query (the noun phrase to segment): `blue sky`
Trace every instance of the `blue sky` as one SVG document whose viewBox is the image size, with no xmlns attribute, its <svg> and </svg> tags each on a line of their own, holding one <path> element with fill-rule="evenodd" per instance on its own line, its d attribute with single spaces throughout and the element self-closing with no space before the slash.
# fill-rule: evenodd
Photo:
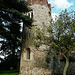
<svg viewBox="0 0 75 75">
<path fill-rule="evenodd" d="M 59 14 L 62 10 L 67 9 L 68 11 L 75 10 L 75 0 L 48 0 L 49 3 L 51 3 L 51 7 L 55 7 L 51 9 L 53 10 L 51 10 L 52 14 L 54 14 L 59 15 Z"/>
</svg>

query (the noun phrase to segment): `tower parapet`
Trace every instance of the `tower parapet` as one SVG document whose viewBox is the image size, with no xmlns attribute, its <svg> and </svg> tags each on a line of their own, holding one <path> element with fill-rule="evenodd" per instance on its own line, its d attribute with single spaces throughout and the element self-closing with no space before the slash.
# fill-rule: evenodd
<svg viewBox="0 0 75 75">
<path fill-rule="evenodd" d="M 28 2 L 28 6 L 30 6 L 34 4 L 38 4 L 42 6 L 44 5 L 48 7 L 50 10 L 51 12 L 51 4 L 49 4 L 47 0 L 25 0 Z"/>
</svg>

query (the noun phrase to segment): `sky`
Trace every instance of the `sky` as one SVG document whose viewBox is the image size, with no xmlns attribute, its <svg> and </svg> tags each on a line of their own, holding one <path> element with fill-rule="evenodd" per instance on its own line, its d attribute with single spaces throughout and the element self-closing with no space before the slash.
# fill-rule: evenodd
<svg viewBox="0 0 75 75">
<path fill-rule="evenodd" d="M 51 8 L 52 18 L 53 16 L 54 15 L 59 15 L 59 13 L 63 10 L 67 9 L 68 11 L 75 10 L 75 0 L 48 0 L 48 2 L 52 5 L 50 6 L 55 8 Z"/>
</svg>

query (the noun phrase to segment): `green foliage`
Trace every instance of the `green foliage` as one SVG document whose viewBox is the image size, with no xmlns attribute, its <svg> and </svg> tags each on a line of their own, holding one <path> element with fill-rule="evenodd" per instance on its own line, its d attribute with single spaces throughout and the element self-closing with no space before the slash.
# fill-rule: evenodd
<svg viewBox="0 0 75 75">
<path fill-rule="evenodd" d="M 53 34 L 53 44 L 54 42 L 56 46 L 57 44 L 56 49 L 60 50 L 58 51 L 60 52 L 65 51 L 67 53 L 70 49 L 70 51 L 75 49 L 73 49 L 75 46 L 74 47 L 75 33 L 75 15 L 74 14 L 75 12 L 73 11 L 69 13 L 69 11 L 68 13 L 66 9 L 65 11 L 62 11 L 59 16 L 58 20 L 54 23 L 53 28 L 54 33 Z"/>
<path fill-rule="evenodd" d="M 44 35 L 44 32 L 43 34 L 42 29 L 41 31 L 39 27 L 36 31 L 36 39 L 38 39 L 42 40 Z"/>
<path fill-rule="evenodd" d="M 45 44 L 47 44 L 47 39 L 50 38 L 46 36 L 46 26 L 44 24 L 42 29 L 38 28 L 37 28 L 36 32 L 36 36 L 33 37 L 35 38 L 34 43 L 35 47 L 38 48 L 43 44 L 47 45 Z"/>
<path fill-rule="evenodd" d="M 24 25 L 28 27 L 31 27 L 32 19 L 25 15 L 23 14 L 29 12 L 31 10 L 27 5 L 27 4 L 24 0 L 20 1 L 22 0 L 0 0 L 0 39 L 3 39 L 1 40 L 0 41 L 1 45 L 2 43 L 1 50 L 3 50 L 0 54 L 1 55 L 5 55 L 3 56 L 12 54 L 13 55 L 13 59 L 15 55 L 19 55 L 20 56 L 21 43 L 22 37 L 21 24 L 19 23 L 23 22 Z"/>
<path fill-rule="evenodd" d="M 20 31 L 21 27 L 22 26 L 18 23 L 22 22 L 27 26 L 31 26 L 32 20 L 33 19 L 31 19 L 27 16 L 23 15 L 23 13 L 27 12 L 31 9 L 27 7 L 27 3 L 25 1 L 15 0 L 0 0 L 0 32 L 1 30 L 0 34 L 0 38 L 5 40 L 1 41 L 2 45 L 2 49 L 5 50 L 6 50 L 6 48 L 11 50 L 11 48 L 12 48 L 16 49 L 19 45 L 20 48 L 21 44 L 22 32 Z"/>
<path fill-rule="evenodd" d="M 36 47 L 37 50 L 40 46 L 42 44 L 39 42 L 34 42 L 34 46 Z"/>
<path fill-rule="evenodd" d="M 56 22 L 53 23 L 52 26 L 53 24 L 52 30 L 53 28 L 52 38 L 52 42 L 53 40 L 52 45 L 53 49 L 55 50 L 55 54 L 57 54 L 61 55 L 62 54 L 66 60 L 66 63 L 63 71 L 63 75 L 66 75 L 66 73 L 69 63 L 70 54 L 72 50 L 75 50 L 75 11 L 69 12 L 68 13 L 66 9 L 65 11 L 62 11 L 59 16 L 59 17 Z"/>
</svg>

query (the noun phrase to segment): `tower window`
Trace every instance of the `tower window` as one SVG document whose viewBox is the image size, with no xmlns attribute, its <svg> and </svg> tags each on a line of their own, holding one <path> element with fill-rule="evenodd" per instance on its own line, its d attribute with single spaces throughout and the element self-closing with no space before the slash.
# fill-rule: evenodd
<svg viewBox="0 0 75 75">
<path fill-rule="evenodd" d="M 31 12 L 31 18 L 33 18 L 33 12 Z"/>
<path fill-rule="evenodd" d="M 30 59 L 30 48 L 28 48 L 27 51 L 26 55 L 27 53 L 26 58 L 26 59 Z"/>
<path fill-rule="evenodd" d="M 30 37 L 30 33 L 28 33 L 28 40 Z"/>
<path fill-rule="evenodd" d="M 30 13 L 28 13 L 29 18 L 30 17 Z"/>
</svg>

